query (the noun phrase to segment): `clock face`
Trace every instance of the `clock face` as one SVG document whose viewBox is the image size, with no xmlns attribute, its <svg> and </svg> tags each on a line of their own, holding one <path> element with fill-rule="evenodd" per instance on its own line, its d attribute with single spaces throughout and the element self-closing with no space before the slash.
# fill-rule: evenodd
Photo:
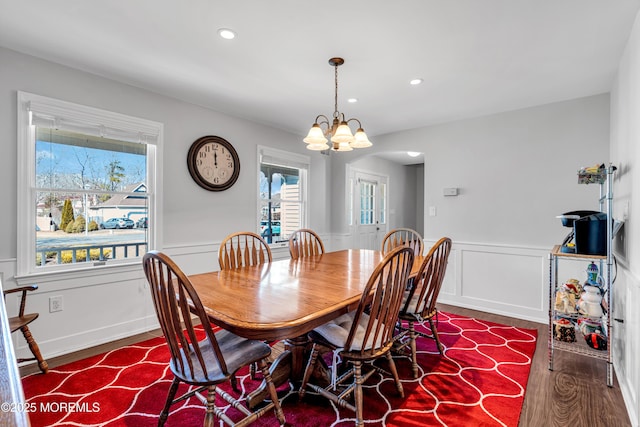
<svg viewBox="0 0 640 427">
<path fill-rule="evenodd" d="M 202 187 L 211 191 L 219 191 L 226 190 L 234 184 L 239 175 L 240 164 L 238 155 L 233 146 L 227 141 L 222 138 L 215 136 L 205 136 L 195 141 L 192 145 L 189 151 L 187 160 L 189 171 L 194 180 Z"/>
</svg>

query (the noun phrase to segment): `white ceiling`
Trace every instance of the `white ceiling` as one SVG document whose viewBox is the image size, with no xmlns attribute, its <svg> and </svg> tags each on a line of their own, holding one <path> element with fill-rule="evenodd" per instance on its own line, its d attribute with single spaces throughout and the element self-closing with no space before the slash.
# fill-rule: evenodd
<svg viewBox="0 0 640 427">
<path fill-rule="evenodd" d="M 335 55 L 345 58 L 345 65 L 339 68 L 339 108 L 347 117 L 358 117 L 374 143 L 376 135 L 438 123 L 607 92 L 640 4 L 640 0 L 400 0 L 327 0 L 320 2 L 293 0 L 118 0 L 98 1 L 76 0 L 0 0 L 0 45 L 224 112 L 304 135 L 318 114 L 333 114 L 334 72 L 327 60 Z M 239 36 L 231 41 L 220 39 L 216 31 L 223 26 L 235 30 Z M 425 79 L 419 87 L 407 84 L 411 78 Z M 345 102 L 350 96 L 360 99 L 355 105 Z"/>
</svg>

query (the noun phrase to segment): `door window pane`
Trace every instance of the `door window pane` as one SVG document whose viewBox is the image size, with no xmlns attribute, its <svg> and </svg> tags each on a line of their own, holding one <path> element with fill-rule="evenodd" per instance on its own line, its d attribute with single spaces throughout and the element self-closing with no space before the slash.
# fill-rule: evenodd
<svg viewBox="0 0 640 427">
<path fill-rule="evenodd" d="M 360 225 L 370 225 L 375 224 L 375 209 L 376 199 L 375 195 L 377 186 L 374 182 L 360 181 Z"/>
</svg>

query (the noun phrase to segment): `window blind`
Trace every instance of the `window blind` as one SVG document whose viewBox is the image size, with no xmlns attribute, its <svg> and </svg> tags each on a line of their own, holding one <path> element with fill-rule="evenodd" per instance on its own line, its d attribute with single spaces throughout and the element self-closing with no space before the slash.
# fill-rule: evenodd
<svg viewBox="0 0 640 427">
<path fill-rule="evenodd" d="M 130 120 L 128 116 L 84 106 L 80 109 L 76 104 L 55 100 L 55 103 L 50 103 L 47 98 L 34 96 L 39 99 L 28 101 L 27 108 L 29 115 L 29 124 L 41 128 L 53 129 L 136 143 L 158 143 L 159 130 L 157 124 L 153 123 L 146 124 L 138 120 L 134 122 Z"/>
</svg>

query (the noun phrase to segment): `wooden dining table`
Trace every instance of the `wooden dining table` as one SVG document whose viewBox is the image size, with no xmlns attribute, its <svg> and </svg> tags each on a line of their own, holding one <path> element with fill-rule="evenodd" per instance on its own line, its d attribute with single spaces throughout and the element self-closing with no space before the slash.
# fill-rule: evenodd
<svg viewBox="0 0 640 427">
<path fill-rule="evenodd" d="M 200 299 L 211 322 L 242 337 L 271 341 L 284 340 L 286 350 L 275 359 L 270 368 L 274 381 L 277 385 L 289 380 L 296 382 L 301 380 L 304 368 L 305 352 L 308 342 L 306 334 L 315 328 L 356 308 L 368 279 L 384 256 L 381 251 L 361 249 L 349 249 L 296 259 L 285 259 L 259 265 L 192 275 L 189 278 Z M 261 388 L 246 400 L 251 407 L 262 401 L 265 393 Z M 413 275 L 417 272 L 420 262 L 414 262 Z"/>
</svg>

